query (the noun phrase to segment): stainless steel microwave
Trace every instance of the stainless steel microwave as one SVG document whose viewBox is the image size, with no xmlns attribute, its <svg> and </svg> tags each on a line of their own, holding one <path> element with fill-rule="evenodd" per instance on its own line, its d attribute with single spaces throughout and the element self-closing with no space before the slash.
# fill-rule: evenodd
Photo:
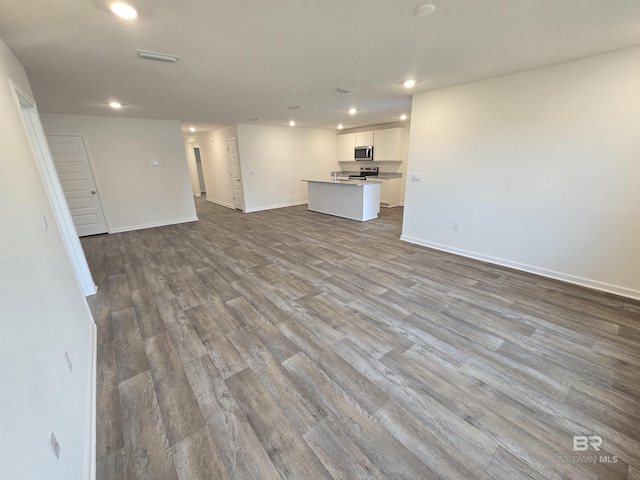
<svg viewBox="0 0 640 480">
<path fill-rule="evenodd" d="M 355 147 L 354 156 L 355 161 L 373 161 L 373 148 L 372 144 L 367 146 L 359 146 Z"/>
</svg>

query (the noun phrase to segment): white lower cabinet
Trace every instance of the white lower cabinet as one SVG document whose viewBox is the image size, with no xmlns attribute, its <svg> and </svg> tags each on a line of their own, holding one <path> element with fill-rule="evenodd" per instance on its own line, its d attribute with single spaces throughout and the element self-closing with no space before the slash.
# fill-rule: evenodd
<svg viewBox="0 0 640 480">
<path fill-rule="evenodd" d="M 346 182 L 336 182 L 324 180 L 305 180 L 308 184 L 308 210 L 360 221 L 365 221 L 377 218 L 380 210 L 380 184 L 373 182 L 360 182 L 356 181 Z"/>
<path fill-rule="evenodd" d="M 389 200 L 390 202 L 389 190 L 390 190 L 389 186 L 389 182 L 390 181 L 386 180 L 382 183 L 381 187 L 380 200 L 381 205 L 388 206 L 390 205 Z"/>
<path fill-rule="evenodd" d="M 403 178 L 387 178 L 369 177 L 367 180 L 375 181 L 381 183 L 380 196 L 380 205 L 386 207 L 394 207 L 402 204 L 402 184 Z"/>
</svg>

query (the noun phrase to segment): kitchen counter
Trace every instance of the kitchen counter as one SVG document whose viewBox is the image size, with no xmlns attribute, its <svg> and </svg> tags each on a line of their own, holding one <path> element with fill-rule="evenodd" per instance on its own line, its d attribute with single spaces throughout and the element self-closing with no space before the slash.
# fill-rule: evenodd
<svg viewBox="0 0 640 480">
<path fill-rule="evenodd" d="M 305 179 L 301 181 L 309 182 L 322 183 L 341 184 L 355 186 L 362 186 L 376 181 L 374 180 L 357 180 L 359 179 L 339 180 L 341 179 L 335 180 L 332 179 L 328 180 L 309 180 Z"/>
<path fill-rule="evenodd" d="M 377 218 L 380 210 L 380 195 L 381 183 L 374 181 L 357 180 L 305 179 L 308 184 L 308 210 L 360 221 L 365 221 Z"/>
</svg>

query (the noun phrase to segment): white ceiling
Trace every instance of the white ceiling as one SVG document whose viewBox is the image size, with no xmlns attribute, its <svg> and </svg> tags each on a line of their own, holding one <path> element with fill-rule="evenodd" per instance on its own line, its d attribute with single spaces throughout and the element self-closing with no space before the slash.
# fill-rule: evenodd
<svg viewBox="0 0 640 480">
<path fill-rule="evenodd" d="M 0 0 L 0 36 L 26 68 L 40 112 L 91 115 L 109 115 L 180 120 L 185 128 L 192 124 L 201 129 L 252 121 L 259 124 L 286 125 L 293 118 L 300 127 L 333 128 L 340 122 L 347 128 L 393 122 L 403 113 L 410 114 L 411 94 L 401 84 L 411 76 L 419 82 L 412 92 L 420 92 L 597 54 L 640 44 L 640 0 L 178 0 L 130 0 L 140 13 L 138 19 L 129 22 L 111 14 L 107 0 Z M 180 59 L 175 65 L 138 59 L 135 52 L 139 49 L 178 55 Z M 430 2 L 437 6 L 435 13 L 421 18 L 413 14 L 415 7 Z M 125 107 L 116 113 L 105 105 L 116 98 Z M 357 93 L 346 95 L 334 91 L 340 86 L 358 89 Z M 352 105 L 360 110 L 354 117 L 346 112 Z M 304 108 L 291 112 L 284 107 L 301 104 Z"/>
</svg>

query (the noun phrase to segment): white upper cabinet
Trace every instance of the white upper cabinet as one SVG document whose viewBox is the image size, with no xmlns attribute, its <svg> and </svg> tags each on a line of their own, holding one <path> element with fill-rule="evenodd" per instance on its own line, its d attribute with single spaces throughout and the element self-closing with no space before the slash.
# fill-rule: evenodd
<svg viewBox="0 0 640 480">
<path fill-rule="evenodd" d="M 376 130 L 374 140 L 374 160 L 379 161 L 402 160 L 403 132 L 403 128 L 389 128 L 391 129 Z"/>
<path fill-rule="evenodd" d="M 337 147 L 338 161 L 354 161 L 354 149 L 356 145 L 355 140 L 355 134 L 353 133 L 338 135 L 337 140 Z"/>
<path fill-rule="evenodd" d="M 367 131 L 365 132 L 359 132 L 355 133 L 355 146 L 365 146 L 374 145 L 374 131 Z"/>
<path fill-rule="evenodd" d="M 374 161 L 390 161 L 399 163 L 406 160 L 405 147 L 404 149 L 405 135 L 404 127 L 393 128 L 362 132 L 341 134 L 337 136 L 337 145 L 338 161 L 342 162 L 349 161 L 354 161 L 354 147 L 374 145 Z"/>
</svg>

